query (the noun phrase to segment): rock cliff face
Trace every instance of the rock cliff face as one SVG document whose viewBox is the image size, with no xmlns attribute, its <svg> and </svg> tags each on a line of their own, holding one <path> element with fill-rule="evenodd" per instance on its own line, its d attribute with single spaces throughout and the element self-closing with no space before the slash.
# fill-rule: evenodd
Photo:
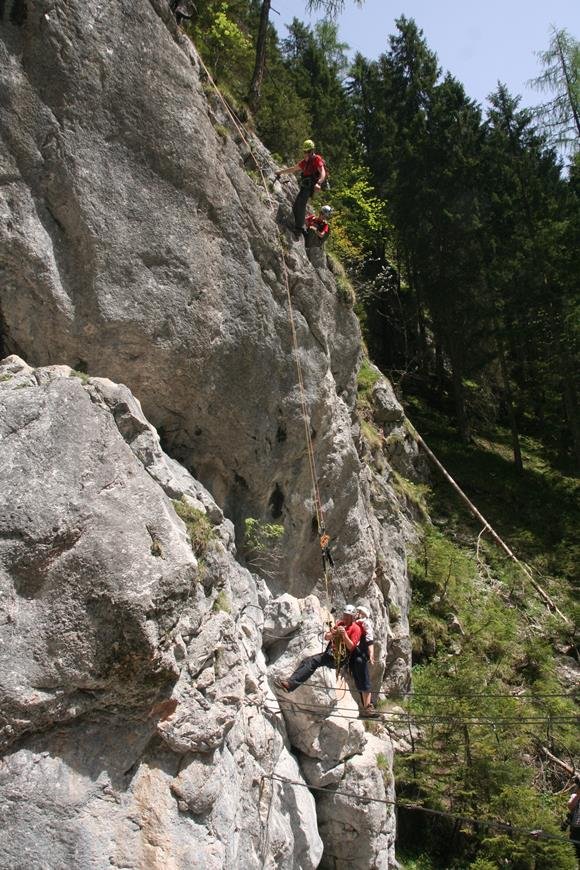
<svg viewBox="0 0 580 870">
<path fill-rule="evenodd" d="M 302 246 L 279 234 L 276 218 L 288 211 L 287 193 L 270 200 L 248 172 L 247 148 L 207 91 L 194 49 L 176 28 L 163 0 L 126 0 L 88 5 L 80 0 L 6 0 L 0 29 L 0 351 L 9 356 L 0 370 L 1 424 L 0 632 L 2 846 L 11 866 L 39 867 L 190 867 L 192 849 L 204 867 L 386 867 L 393 858 L 394 822 L 389 808 L 318 792 L 316 805 L 305 784 L 386 795 L 375 755 L 391 756 L 389 741 L 371 740 L 353 714 L 339 712 L 331 674 L 326 689 L 301 689 L 294 704 L 278 703 L 267 677 L 287 671 L 307 649 L 319 650 L 324 601 L 302 416 L 293 358 L 284 275 L 288 274 L 320 486 L 336 564 L 332 593 L 335 607 L 362 595 L 370 604 L 380 644 L 374 685 L 406 687 L 409 675 L 405 539 L 410 531 L 396 499 L 388 461 L 371 462 L 354 414 L 360 337 L 354 312 L 338 295 L 331 273 L 307 258 Z M 279 557 L 264 579 L 250 573 L 235 557 L 247 516 L 284 525 Z M 392 460 L 401 469 L 415 462 L 405 439 L 401 409 L 381 380 L 372 399 L 380 423 L 397 434 Z M 171 502 L 180 499 L 204 533 L 195 554 Z M 315 717 L 300 709 L 310 692 L 319 706 Z M 255 140 L 252 145 L 265 163 L 270 158 Z"/>
</svg>

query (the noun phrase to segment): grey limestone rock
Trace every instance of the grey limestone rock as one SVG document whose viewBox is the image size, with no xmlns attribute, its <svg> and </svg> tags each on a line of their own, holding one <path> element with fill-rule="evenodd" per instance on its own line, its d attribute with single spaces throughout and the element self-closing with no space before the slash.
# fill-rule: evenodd
<svg viewBox="0 0 580 870">
<path fill-rule="evenodd" d="M 199 74 L 199 61 L 191 43 L 178 33 L 163 1 L 121 0 L 105 9 L 76 0 L 30 3 L 23 27 L 3 26 L 0 44 L 0 163 L 5 181 L 0 190 L 0 306 L 4 348 L 22 353 L 33 365 L 64 364 L 128 385 L 170 449 L 212 493 L 219 506 L 236 524 L 246 516 L 268 517 L 272 506 L 296 530 L 281 563 L 279 591 L 292 584 L 301 595 L 310 588 L 318 571 L 318 556 L 311 532 L 312 507 L 308 467 L 303 458 L 303 422 L 294 366 L 283 272 L 288 271 L 306 393 L 329 521 L 338 532 L 347 517 L 357 535 L 336 543 L 353 560 L 365 551 L 365 531 L 356 517 L 358 460 L 352 445 L 337 449 L 341 431 L 349 426 L 349 410 L 340 396 L 352 401 L 360 337 L 356 316 L 338 299 L 333 280 L 312 267 L 301 244 L 285 255 L 280 245 L 275 215 L 246 169 L 235 131 L 224 140 L 213 127 L 211 110 Z M 332 501 L 332 493 L 340 488 L 344 498 Z"/>
<path fill-rule="evenodd" d="M 334 795 L 331 791 L 317 793 L 317 808 L 321 833 L 326 843 L 333 844 L 325 850 L 320 867 L 341 870 L 366 867 L 375 870 L 387 870 L 394 866 L 394 807 L 380 801 L 392 801 L 394 797 L 392 781 L 385 782 L 384 771 L 388 774 L 392 760 L 392 749 L 387 741 L 367 734 L 364 752 L 349 759 L 344 766 L 344 772 Z"/>
<path fill-rule="evenodd" d="M 302 615 L 298 600 L 289 594 L 285 593 L 270 601 L 267 606 L 264 613 L 264 647 L 270 646 L 279 640 L 284 638 L 296 630 L 302 624 Z"/>
<path fill-rule="evenodd" d="M 257 583 L 240 565 L 217 528 L 200 565 L 165 489 L 177 496 L 195 492 L 201 505 L 211 497 L 186 471 L 178 476 L 128 390 L 94 378 L 81 380 L 64 367 L 33 369 L 14 356 L 0 364 L 0 446 L 2 485 L 0 492 L 0 750 L 1 866 L 34 870 L 63 868 L 190 868 L 192 853 L 203 867 L 260 867 L 271 861 L 272 845 L 283 832 L 284 847 L 277 856 L 278 868 L 316 868 L 322 850 L 312 798 L 289 751 L 284 728 L 264 708 L 265 663 L 261 654 L 261 624 L 246 619 L 249 605 L 258 606 Z M 276 769 L 299 785 L 285 784 L 269 807 L 264 789 Z M 207 518 L 220 514 L 208 503 Z"/>
<path fill-rule="evenodd" d="M 380 376 L 373 386 L 371 391 L 371 395 L 374 407 L 374 417 L 379 425 L 401 423 L 404 419 L 404 410 L 396 397 L 393 389 L 390 383 L 381 375 L 380 371 L 373 366 L 376 372 Z"/>
</svg>

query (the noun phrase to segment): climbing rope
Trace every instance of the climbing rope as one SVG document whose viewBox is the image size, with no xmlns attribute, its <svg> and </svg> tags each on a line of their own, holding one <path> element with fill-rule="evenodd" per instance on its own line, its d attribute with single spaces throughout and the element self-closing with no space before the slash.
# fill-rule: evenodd
<svg viewBox="0 0 580 870">
<path fill-rule="evenodd" d="M 448 818 L 465 824 L 503 831 L 507 834 L 528 837 L 534 840 L 546 840 L 568 844 L 580 843 L 580 841 L 539 829 L 535 830 L 490 819 L 474 818 L 428 807 L 398 799 L 376 798 L 342 788 L 337 789 L 333 787 L 312 785 L 303 781 L 294 780 L 275 773 L 264 777 L 279 783 L 306 788 L 312 791 L 329 794 L 332 798 L 343 797 L 359 802 L 364 806 L 373 803 L 426 814 L 440 818 Z"/>
<path fill-rule="evenodd" d="M 306 393 L 302 369 L 287 266 L 285 257 L 281 230 L 277 228 L 278 245 L 286 294 L 293 353 L 298 381 L 301 411 L 304 427 L 309 470 L 322 560 L 325 589 L 326 609 L 330 615 L 330 585 L 332 578 L 332 569 L 334 565 L 330 551 L 330 538 L 326 531 L 325 518 L 319 486 L 306 397 Z M 197 54 L 198 61 L 200 66 L 217 95 L 255 164 L 260 176 L 271 210 L 275 208 L 268 186 L 267 180 L 262 167 L 254 152 L 249 139 L 249 133 L 232 111 L 198 52 Z M 337 675 L 339 669 L 337 660 Z"/>
</svg>

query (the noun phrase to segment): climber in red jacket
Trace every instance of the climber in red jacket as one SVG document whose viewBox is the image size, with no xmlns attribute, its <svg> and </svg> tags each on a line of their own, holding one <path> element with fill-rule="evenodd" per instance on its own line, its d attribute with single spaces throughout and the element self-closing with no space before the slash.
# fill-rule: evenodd
<svg viewBox="0 0 580 870">
<path fill-rule="evenodd" d="M 357 611 L 354 606 L 348 605 L 344 608 L 342 618 L 324 636 L 329 643 L 325 651 L 307 658 L 302 661 L 290 677 L 276 680 L 277 686 L 290 693 L 307 680 L 319 667 L 329 667 L 338 671 L 347 664 L 354 679 L 357 690 L 368 700 L 361 716 L 366 717 L 377 716 L 370 703 L 370 683 L 367 663 L 365 658 L 359 654 L 359 645 L 362 635 L 362 628 L 356 621 Z"/>
<path fill-rule="evenodd" d="M 284 174 L 294 174 L 300 172 L 301 176 L 300 189 L 293 206 L 293 211 L 295 222 L 295 232 L 302 233 L 304 229 L 308 199 L 313 196 L 316 191 L 320 189 L 326 178 L 326 170 L 325 163 L 322 157 L 315 153 L 315 143 L 310 138 L 303 142 L 304 155 L 303 159 L 293 166 L 282 169 L 275 175 L 277 179 Z"/>
<path fill-rule="evenodd" d="M 307 241 L 307 247 L 321 245 L 327 241 L 330 231 L 330 227 L 328 221 L 332 213 L 332 208 L 328 205 L 323 205 L 317 215 L 306 215 Z"/>
</svg>

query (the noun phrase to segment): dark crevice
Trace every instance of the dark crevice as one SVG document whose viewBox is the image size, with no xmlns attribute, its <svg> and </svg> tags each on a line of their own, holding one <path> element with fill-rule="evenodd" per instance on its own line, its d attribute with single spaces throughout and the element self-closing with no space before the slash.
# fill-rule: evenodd
<svg viewBox="0 0 580 870">
<path fill-rule="evenodd" d="M 10 14 L 10 20 L 13 25 L 21 27 L 27 19 L 27 11 L 26 0 L 14 0 Z"/>
<path fill-rule="evenodd" d="M 234 479 L 236 486 L 240 487 L 242 489 L 247 490 L 248 486 L 247 482 L 244 477 L 238 475 L 235 471 L 234 475 Z"/>
<path fill-rule="evenodd" d="M 0 360 L 4 359 L 8 354 L 6 343 L 7 333 L 7 329 L 5 321 L 3 317 L 2 310 L 0 306 Z M 0 12 L 2 8 L 0 5 Z M 1 4 L 2 0 L 0 0 Z"/>
<path fill-rule="evenodd" d="M 270 497 L 269 504 L 271 511 L 271 515 L 273 519 L 279 519 L 282 515 L 285 498 L 283 493 L 278 483 L 276 483 L 275 487 Z"/>
<path fill-rule="evenodd" d="M 287 433 L 285 429 L 280 424 L 277 429 L 276 436 L 276 440 L 278 443 L 282 443 L 286 441 L 287 437 Z"/>
<path fill-rule="evenodd" d="M 19 356 L 23 359 L 26 359 L 26 355 L 16 342 L 10 338 L 8 327 L 0 304 L 0 360 L 12 354 Z"/>
<path fill-rule="evenodd" d="M 45 206 L 46 210 L 54 222 L 54 223 L 61 232 L 64 233 L 64 227 L 57 217 L 55 215 L 50 207 L 46 201 Z"/>
</svg>

